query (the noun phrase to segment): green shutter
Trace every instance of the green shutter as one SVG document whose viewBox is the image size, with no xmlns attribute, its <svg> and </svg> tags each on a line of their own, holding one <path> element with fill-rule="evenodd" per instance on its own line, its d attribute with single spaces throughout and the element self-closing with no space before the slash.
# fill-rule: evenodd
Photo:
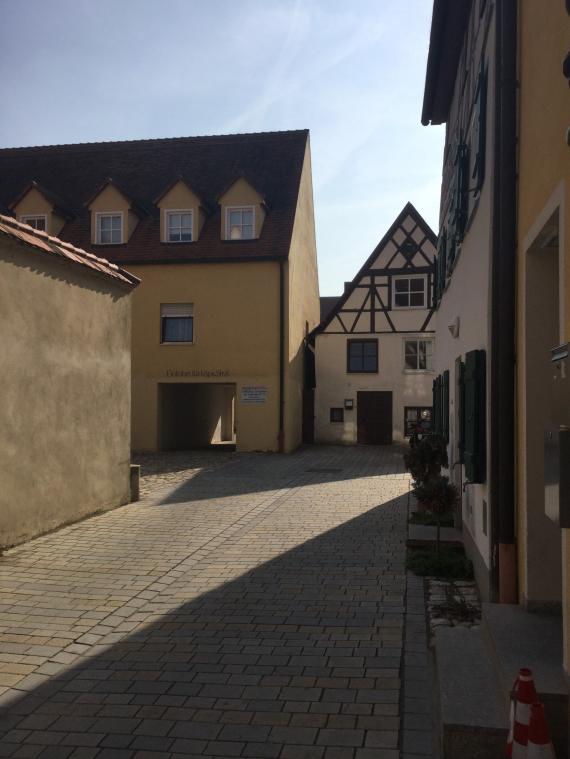
<svg viewBox="0 0 570 759">
<path fill-rule="evenodd" d="M 485 481 L 486 457 L 486 373 L 485 350 L 475 350 L 466 354 L 464 376 L 464 417 L 465 423 L 464 446 L 464 455 L 465 473 L 467 481 L 475 483 L 481 483 Z"/>
<path fill-rule="evenodd" d="M 480 191 L 483 185 L 485 169 L 486 126 L 487 104 L 487 74 L 484 68 L 484 61 L 482 61 L 478 78 L 476 96 L 473 143 L 476 153 L 473 170 L 472 177 L 475 181 L 475 190 Z"/>
<path fill-rule="evenodd" d="M 458 400 L 458 423 L 459 427 L 457 436 L 458 442 L 459 463 L 465 463 L 465 378 L 465 364 L 459 359 L 457 360 L 458 376 L 457 392 Z"/>
<path fill-rule="evenodd" d="M 455 243 L 459 243 L 462 241 L 467 220 L 468 200 L 469 160 L 469 151 L 467 145 L 460 143 L 457 149 L 455 171 L 456 169 L 455 184 L 454 211 Z"/>
<path fill-rule="evenodd" d="M 440 397 L 439 386 L 440 378 L 439 376 L 433 380 L 432 387 L 432 393 L 433 399 L 432 403 L 433 407 L 432 417 L 433 419 L 433 431 L 437 434 L 441 434 L 440 423 L 441 423 L 440 410 Z"/>
<path fill-rule="evenodd" d="M 449 371 L 445 369 L 441 381 L 441 389 L 442 400 L 441 404 L 442 414 L 442 434 L 446 441 L 449 442 Z"/>
</svg>

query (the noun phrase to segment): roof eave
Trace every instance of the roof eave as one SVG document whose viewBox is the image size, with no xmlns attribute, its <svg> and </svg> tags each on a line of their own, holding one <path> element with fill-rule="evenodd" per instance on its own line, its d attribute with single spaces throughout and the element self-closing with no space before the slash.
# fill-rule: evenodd
<svg viewBox="0 0 570 759">
<path fill-rule="evenodd" d="M 426 74 L 421 121 L 422 125 L 439 125 L 447 121 L 456 78 L 458 62 L 471 9 L 472 0 L 434 0 Z"/>
</svg>

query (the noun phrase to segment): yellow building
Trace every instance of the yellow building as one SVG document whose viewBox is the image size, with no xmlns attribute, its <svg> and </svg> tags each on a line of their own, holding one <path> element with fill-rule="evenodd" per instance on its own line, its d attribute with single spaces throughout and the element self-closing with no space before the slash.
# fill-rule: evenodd
<svg viewBox="0 0 570 759">
<path fill-rule="evenodd" d="M 570 337 L 570 149 L 567 142 L 567 131 L 570 126 L 570 93 L 561 69 L 570 45 L 570 17 L 562 2 L 544 4 L 538 0 L 521 0 L 518 7 L 519 43 L 519 156 L 517 256 L 517 534 L 519 601 L 530 610 L 562 610 L 564 625 L 564 670 L 570 675 L 570 516 L 563 508 L 561 514 L 545 492 L 545 481 L 555 484 L 545 466 L 545 434 L 557 431 L 561 425 L 570 426 L 570 393 L 567 361 L 564 357 Z M 563 457 L 562 475 L 570 462 Z M 562 507 L 569 496 L 561 492 Z"/>
<path fill-rule="evenodd" d="M 307 334 L 320 321 L 309 136 L 306 130 L 286 132 L 10 149 L 0 151 L 0 201 L 18 217 L 43 229 L 59 232 L 63 238 L 130 268 L 143 281 L 134 298 L 132 352 L 133 448 L 147 450 L 214 446 L 234 446 L 239 450 L 292 450 L 301 443 L 304 390 L 304 345 Z"/>
<path fill-rule="evenodd" d="M 139 281 L 127 272 L 101 258 L 97 258 L 6 216 L 0 216 L 0 321 L 2 325 L 2 342 L 0 412 L 0 548 L 13 545 L 91 514 L 129 502 L 130 438 L 130 364 L 131 292 Z"/>
</svg>

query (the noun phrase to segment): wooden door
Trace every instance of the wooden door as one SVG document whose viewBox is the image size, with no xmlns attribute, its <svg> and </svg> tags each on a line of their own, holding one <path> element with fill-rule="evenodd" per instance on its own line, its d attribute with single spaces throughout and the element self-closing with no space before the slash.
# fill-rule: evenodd
<svg viewBox="0 0 570 759">
<path fill-rule="evenodd" d="M 386 391 L 358 391 L 357 396 L 357 442 L 366 444 L 383 445 L 392 443 L 392 392 Z"/>
</svg>

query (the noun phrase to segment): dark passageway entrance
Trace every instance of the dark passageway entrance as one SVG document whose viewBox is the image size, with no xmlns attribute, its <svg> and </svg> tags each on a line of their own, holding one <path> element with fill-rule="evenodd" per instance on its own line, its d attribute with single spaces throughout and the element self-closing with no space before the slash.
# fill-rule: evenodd
<svg viewBox="0 0 570 759">
<path fill-rule="evenodd" d="M 159 385 L 159 418 L 158 422 L 160 450 L 180 450 L 212 448 L 235 449 L 236 440 L 234 431 L 236 384 L 194 383 L 167 383 Z"/>
</svg>

